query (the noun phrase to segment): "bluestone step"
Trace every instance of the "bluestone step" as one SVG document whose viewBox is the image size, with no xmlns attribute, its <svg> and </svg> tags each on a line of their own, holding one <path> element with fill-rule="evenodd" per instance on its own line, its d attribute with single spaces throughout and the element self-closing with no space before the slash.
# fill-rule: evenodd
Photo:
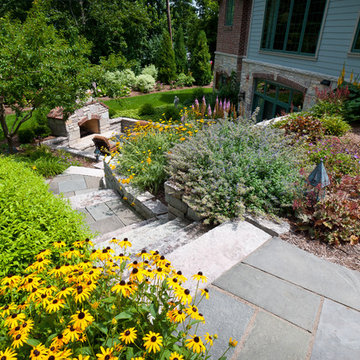
<svg viewBox="0 0 360 360">
<path fill-rule="evenodd" d="M 102 203 L 113 200 L 121 200 L 120 196 L 118 195 L 116 191 L 109 189 L 104 189 L 102 190 L 95 190 L 91 192 L 86 193 L 73 196 L 69 198 L 72 208 L 75 209 L 85 208 L 94 205 Z"/>
<path fill-rule="evenodd" d="M 158 220 L 152 223 L 148 224 L 143 227 L 136 228 L 127 233 L 123 233 L 121 237 L 127 237 L 132 244 L 131 251 L 132 254 L 139 252 L 143 249 L 152 250 L 156 250 L 161 245 L 164 238 L 177 232 L 187 226 L 189 223 L 181 219 L 174 219 L 174 220 L 165 222 L 162 220 Z M 117 245 L 110 243 L 111 239 L 110 239 L 101 244 L 101 246 L 104 247 L 110 246 L 117 253 L 124 251 Z"/>
<path fill-rule="evenodd" d="M 186 277 L 190 280 L 191 276 L 201 271 L 207 276 L 210 283 L 271 238 L 272 236 L 268 234 L 247 222 L 243 221 L 234 221 L 232 222 L 227 222 L 213 229 L 186 245 L 179 248 L 167 255 L 167 257 L 175 268 L 182 271 Z M 192 289 L 196 287 L 196 283 L 189 281 L 187 286 Z"/>
<path fill-rule="evenodd" d="M 76 166 L 71 166 L 65 170 L 63 174 L 66 175 L 80 175 L 98 177 L 102 177 L 104 176 L 104 172 L 102 169 L 98 169 L 86 167 Z"/>
</svg>

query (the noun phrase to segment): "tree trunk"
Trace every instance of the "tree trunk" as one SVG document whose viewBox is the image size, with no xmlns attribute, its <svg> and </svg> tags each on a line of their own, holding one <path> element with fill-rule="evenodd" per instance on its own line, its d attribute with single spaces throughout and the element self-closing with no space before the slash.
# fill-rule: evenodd
<svg viewBox="0 0 360 360">
<path fill-rule="evenodd" d="M 0 97 L 0 121 L 1 127 L 3 131 L 5 137 L 7 141 L 9 150 L 9 153 L 14 153 L 14 143 L 13 138 L 9 133 L 8 127 L 6 123 L 5 107 L 4 100 L 4 99 L 1 95 Z"/>
<path fill-rule="evenodd" d="M 173 40 L 172 37 L 172 33 L 171 20 L 170 5 L 169 0 L 166 0 L 167 12 L 168 28 L 170 36 L 171 41 L 171 45 Z"/>
</svg>

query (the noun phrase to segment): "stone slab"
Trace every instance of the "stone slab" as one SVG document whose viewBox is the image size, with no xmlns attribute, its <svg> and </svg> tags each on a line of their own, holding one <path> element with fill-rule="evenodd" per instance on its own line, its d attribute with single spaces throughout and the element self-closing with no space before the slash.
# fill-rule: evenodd
<svg viewBox="0 0 360 360">
<path fill-rule="evenodd" d="M 121 220 L 126 226 L 131 225 L 135 223 L 140 222 L 144 220 L 141 216 L 130 209 L 127 209 L 118 214 L 118 215 Z"/>
<path fill-rule="evenodd" d="M 270 314 L 260 311 L 257 315 L 252 329 L 248 337 L 245 341 L 244 345 L 236 359 L 237 360 L 305 360 L 311 337 L 310 333 Z"/>
<path fill-rule="evenodd" d="M 49 183 L 49 189 L 52 193 L 56 194 L 60 194 L 59 193 L 58 183 L 57 182 L 53 182 L 53 181 Z"/>
<path fill-rule="evenodd" d="M 92 189 L 99 189 L 100 185 L 101 177 L 88 176 L 84 176 L 85 181 L 87 186 L 87 188 Z"/>
<path fill-rule="evenodd" d="M 184 272 L 186 277 L 190 278 L 194 274 L 201 270 L 208 278 L 210 282 L 214 281 L 218 277 L 247 256 L 265 242 L 272 237 L 263 231 L 244 221 L 235 221 L 233 222 L 227 222 L 211 230 L 188 244 L 177 249 L 168 255 L 168 259 L 172 262 L 173 266 Z"/>
<path fill-rule="evenodd" d="M 58 175 L 52 179 L 51 179 L 50 183 L 56 183 L 56 184 L 60 182 L 66 181 L 67 180 L 71 180 L 71 175 L 65 175 L 61 174 L 59 175 Z"/>
<path fill-rule="evenodd" d="M 66 170 L 65 170 L 64 174 L 71 175 L 80 175 L 98 177 L 103 177 L 104 175 L 104 173 L 102 169 L 96 169 L 87 167 L 75 166 L 71 166 Z"/>
<path fill-rule="evenodd" d="M 109 208 L 111 210 L 117 215 L 118 215 L 122 212 L 128 209 L 128 206 L 123 202 L 119 199 L 120 200 L 114 200 L 105 202 L 105 203 Z"/>
<path fill-rule="evenodd" d="M 102 203 L 113 200 L 120 200 L 120 198 L 117 193 L 113 190 L 108 189 L 105 189 L 101 190 L 97 190 L 87 193 L 82 194 L 75 196 L 70 199 L 71 205 L 74 209 L 80 208 L 84 208 L 100 203 Z"/>
<path fill-rule="evenodd" d="M 311 360 L 349 360 L 360 359 L 360 340 L 359 336 L 360 332 L 360 312 L 346 307 L 330 300 L 325 299 L 315 340 Z"/>
<path fill-rule="evenodd" d="M 278 236 L 282 234 L 286 233 L 290 231 L 290 225 L 288 222 L 282 221 L 276 222 L 266 218 L 262 217 L 257 217 L 250 215 L 245 215 L 245 220 L 258 227 L 273 236 Z"/>
<path fill-rule="evenodd" d="M 86 207 L 86 209 L 89 213 L 95 220 L 96 221 L 111 217 L 115 215 L 113 211 L 110 210 L 108 206 L 104 203 L 100 203 L 95 205 Z"/>
<path fill-rule="evenodd" d="M 88 225 L 93 232 L 97 232 L 102 235 L 116 230 L 125 227 L 125 226 L 121 221 L 116 215 L 114 215 L 98 221 L 97 221 Z"/>
<path fill-rule="evenodd" d="M 244 260 L 244 262 L 288 281 L 341 303 L 354 308 L 360 311 L 360 272 L 354 271 L 333 263 L 323 260 L 288 243 L 278 238 L 274 238 Z"/>
<path fill-rule="evenodd" d="M 313 329 L 316 316 L 320 303 L 321 298 L 317 295 L 271 275 L 242 263 L 233 267 L 214 282 L 215 285 L 264 309 L 288 321 L 309 331 Z"/>
<path fill-rule="evenodd" d="M 95 222 L 94 218 L 92 217 L 86 209 L 78 209 L 77 211 L 85 215 L 85 221 L 89 224 L 91 224 Z"/>
<path fill-rule="evenodd" d="M 142 204 L 146 209 L 146 210 L 144 215 L 150 217 L 151 217 L 167 213 L 167 208 L 163 203 L 158 200 L 149 200 L 142 203 Z"/>
<path fill-rule="evenodd" d="M 75 192 L 74 191 L 70 191 L 68 192 L 62 193 L 63 197 L 65 198 L 69 198 L 74 196 L 75 194 Z"/>
<path fill-rule="evenodd" d="M 66 193 L 72 191 L 82 190 L 87 188 L 86 183 L 83 177 L 80 178 L 63 181 L 58 183 L 59 191 L 59 192 L 63 193 Z"/>
<path fill-rule="evenodd" d="M 228 342 L 230 337 L 239 341 L 243 335 L 247 327 L 254 312 L 254 309 L 231 296 L 224 293 L 211 286 L 209 288 L 209 300 L 203 299 L 199 306 L 199 312 L 203 314 L 205 318 L 205 325 L 202 325 L 199 329 L 198 335 L 204 336 L 207 332 L 212 335 L 217 333 L 218 339 L 214 340 L 214 344 L 209 353 L 213 359 L 218 359 L 223 353 L 228 346 Z M 230 359 L 234 349 L 230 349 L 227 354 L 227 358 Z"/>
</svg>

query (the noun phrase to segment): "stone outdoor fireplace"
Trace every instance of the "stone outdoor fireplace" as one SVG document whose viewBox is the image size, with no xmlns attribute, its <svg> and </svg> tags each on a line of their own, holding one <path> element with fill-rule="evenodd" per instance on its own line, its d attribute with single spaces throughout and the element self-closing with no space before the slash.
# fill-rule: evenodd
<svg viewBox="0 0 360 360">
<path fill-rule="evenodd" d="M 81 138 L 94 134 L 100 134 L 110 130 L 110 124 L 108 107 L 104 104 L 100 102 L 95 102 L 93 101 L 78 109 L 66 119 L 61 108 L 56 108 L 50 111 L 50 112 L 47 116 L 49 126 L 54 136 L 66 136 L 69 142 L 69 146 L 73 145 Z"/>
</svg>

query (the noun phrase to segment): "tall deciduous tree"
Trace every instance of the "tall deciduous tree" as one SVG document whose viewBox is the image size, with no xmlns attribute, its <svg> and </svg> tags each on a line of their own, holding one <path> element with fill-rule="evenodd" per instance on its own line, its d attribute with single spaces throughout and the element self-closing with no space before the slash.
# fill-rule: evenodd
<svg viewBox="0 0 360 360">
<path fill-rule="evenodd" d="M 158 72 L 158 78 L 161 82 L 168 83 L 175 79 L 176 75 L 176 69 L 175 56 L 173 48 L 171 42 L 169 33 L 164 30 L 161 43 L 159 50 L 157 62 Z"/>
<path fill-rule="evenodd" d="M 197 85 L 206 85 L 210 83 L 212 78 L 210 59 L 209 49 L 207 43 L 206 35 L 204 31 L 200 31 L 195 46 L 191 51 L 191 60 L 190 67 L 193 76 Z"/>
<path fill-rule="evenodd" d="M 182 26 L 180 26 L 176 34 L 175 42 L 174 47 L 175 57 L 177 68 L 178 73 L 187 73 L 188 69 L 188 63 L 187 54 L 184 41 L 184 36 Z"/>
<path fill-rule="evenodd" d="M 85 92 L 88 82 L 89 62 L 85 56 L 90 51 L 86 42 L 80 39 L 76 42 L 70 44 L 58 34 L 53 26 L 47 24 L 45 15 L 36 7 L 28 15 L 24 23 L 6 17 L 0 19 L 0 123 L 9 146 L 9 150 L 13 151 L 14 138 L 22 124 L 30 119 L 35 109 L 62 106 L 65 113 L 71 111 L 75 106 L 77 101 Z M 5 106 L 9 106 L 15 113 L 16 117 L 14 123 L 10 125 L 6 120 L 5 113 Z"/>
</svg>

